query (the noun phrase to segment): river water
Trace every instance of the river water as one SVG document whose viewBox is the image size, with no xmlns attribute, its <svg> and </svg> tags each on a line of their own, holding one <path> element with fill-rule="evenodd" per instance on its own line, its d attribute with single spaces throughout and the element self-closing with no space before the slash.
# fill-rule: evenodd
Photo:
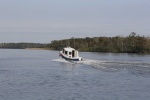
<svg viewBox="0 0 150 100">
<path fill-rule="evenodd" d="M 104 53 L 100 53 L 80 52 L 80 56 L 83 56 L 84 61 L 77 63 L 65 61 L 58 56 L 58 51 L 40 50 L 30 50 L 8 49 L 0 49 L 0 100 L 150 100 L 150 55 L 126 54 Z"/>
</svg>

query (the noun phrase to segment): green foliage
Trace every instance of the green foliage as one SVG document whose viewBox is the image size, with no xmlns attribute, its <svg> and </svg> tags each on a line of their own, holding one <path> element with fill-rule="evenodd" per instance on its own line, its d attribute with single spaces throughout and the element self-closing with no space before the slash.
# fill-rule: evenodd
<svg viewBox="0 0 150 100">
<path fill-rule="evenodd" d="M 100 37 L 88 38 L 90 37 L 82 38 L 74 38 L 62 40 L 57 41 L 57 40 L 52 41 L 47 47 L 52 48 L 56 50 L 61 50 L 63 47 L 70 46 L 81 51 L 94 52 L 104 52 L 121 53 L 150 53 L 150 38 L 147 38 L 143 36 L 137 36 L 135 32 L 131 32 L 129 36 L 125 37 L 115 36 L 117 37 Z"/>
<path fill-rule="evenodd" d="M 45 48 L 47 44 L 33 43 L 1 43 L 0 46 L 0 48 L 4 48 L 13 49 L 19 49 L 32 48 Z"/>
<path fill-rule="evenodd" d="M 150 38 L 142 36 L 137 36 L 135 32 L 131 32 L 129 36 L 125 37 L 115 36 L 117 37 L 96 37 L 92 38 L 88 37 L 84 38 L 74 38 L 62 40 L 55 40 L 50 42 L 52 43 L 48 44 L 32 43 L 2 43 L 0 44 L 0 48 L 20 49 L 29 48 L 48 48 L 56 50 L 60 50 L 65 47 L 69 46 L 74 48 L 80 51 L 93 52 L 104 52 L 121 53 L 150 53 Z"/>
</svg>

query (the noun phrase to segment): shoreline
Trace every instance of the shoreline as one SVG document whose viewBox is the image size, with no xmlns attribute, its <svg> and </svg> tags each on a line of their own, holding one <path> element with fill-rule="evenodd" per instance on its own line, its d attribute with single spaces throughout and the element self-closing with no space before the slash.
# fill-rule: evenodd
<svg viewBox="0 0 150 100">
<path fill-rule="evenodd" d="M 24 48 L 27 50 L 52 50 L 54 49 L 48 48 Z"/>
</svg>

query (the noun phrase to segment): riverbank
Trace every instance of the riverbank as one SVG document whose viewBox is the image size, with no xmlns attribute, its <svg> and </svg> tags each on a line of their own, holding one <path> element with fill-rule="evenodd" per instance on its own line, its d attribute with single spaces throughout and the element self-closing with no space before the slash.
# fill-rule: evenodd
<svg viewBox="0 0 150 100">
<path fill-rule="evenodd" d="M 61 40 L 57 40 L 51 41 L 51 43 L 46 47 L 53 48 L 55 49 L 53 50 L 60 50 L 64 47 L 68 46 L 68 45 L 75 48 L 76 49 L 80 51 L 87 52 L 97 52 L 114 53 L 133 53 L 146 54 L 150 54 L 150 38 L 148 37 L 141 36 L 137 35 L 133 32 L 128 36 L 124 37 L 115 36 L 117 37 L 97 37 L 89 38 L 91 37 L 81 38 L 74 38 Z M 69 41 L 69 45 L 68 43 Z"/>
<path fill-rule="evenodd" d="M 31 50 L 54 50 L 51 48 L 26 48 L 24 49 Z"/>
</svg>

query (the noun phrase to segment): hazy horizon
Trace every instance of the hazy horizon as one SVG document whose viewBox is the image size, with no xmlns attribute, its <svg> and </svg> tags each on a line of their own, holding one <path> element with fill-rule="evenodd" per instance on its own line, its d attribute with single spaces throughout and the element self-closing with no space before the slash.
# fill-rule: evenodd
<svg viewBox="0 0 150 100">
<path fill-rule="evenodd" d="M 0 17 L 0 43 L 7 42 L 29 42 L 44 43 L 48 43 L 52 40 L 55 40 L 76 37 L 74 38 L 83 37 L 114 36 L 128 36 L 131 32 L 135 32 L 139 35 L 143 36 L 150 36 L 149 32 L 150 30 L 149 26 L 150 22 L 149 18 L 150 18 L 150 0 L 121 0 L 123 1 L 115 0 L 112 1 L 108 0 L 70 0 L 35 0 L 29 0 L 31 1 L 25 0 L 1 0 L 0 7 L 1 16 Z"/>
</svg>

